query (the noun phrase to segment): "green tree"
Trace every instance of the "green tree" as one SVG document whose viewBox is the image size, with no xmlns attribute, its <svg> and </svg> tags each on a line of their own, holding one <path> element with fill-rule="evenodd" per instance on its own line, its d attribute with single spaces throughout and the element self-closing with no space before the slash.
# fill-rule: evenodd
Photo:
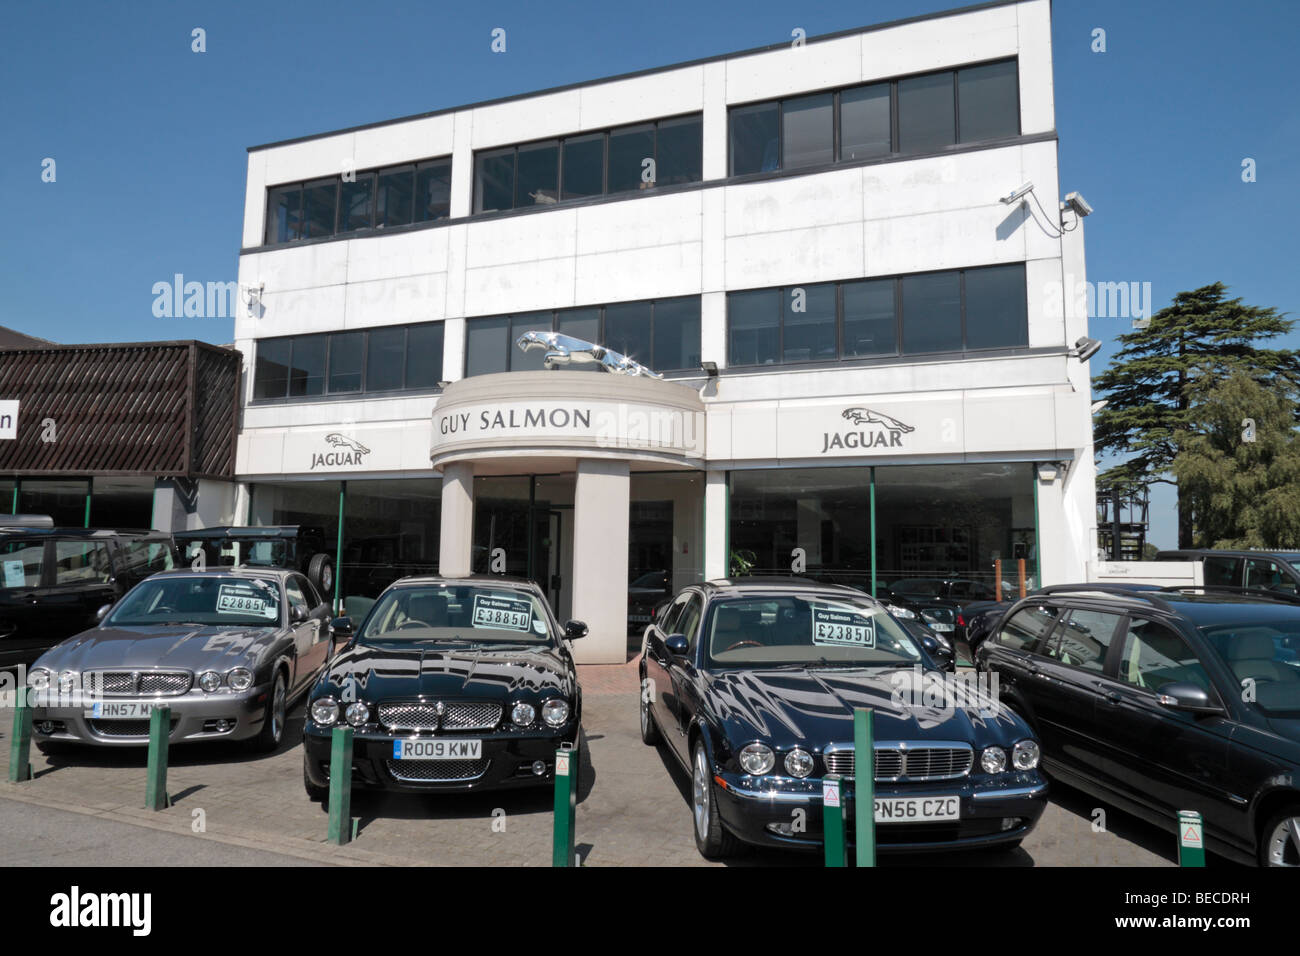
<svg viewBox="0 0 1300 956">
<path fill-rule="evenodd" d="M 1228 299 L 1226 286 L 1218 282 L 1189 292 L 1179 292 L 1171 304 L 1151 317 L 1148 326 L 1120 336 L 1121 349 L 1113 356 L 1110 366 L 1093 380 L 1094 391 L 1109 402 L 1095 418 L 1094 442 L 1097 454 L 1125 455 L 1127 459 L 1099 475 L 1099 487 L 1177 483 L 1170 469 L 1181 450 L 1180 436 L 1190 435 L 1193 427 L 1188 389 L 1194 376 L 1205 376 L 1205 388 L 1240 369 L 1261 384 L 1273 383 L 1289 391 L 1300 384 L 1300 354 L 1293 350 L 1263 348 L 1261 344 L 1290 332 L 1294 323 L 1271 307 L 1245 306 L 1240 298 Z M 1179 547 L 1193 547 L 1193 515 L 1189 501 L 1180 492 L 1178 499 Z"/>
<path fill-rule="evenodd" d="M 1292 548 L 1300 544 L 1300 443 L 1295 424 L 1300 401 L 1294 389 L 1262 385 L 1244 370 L 1235 370 L 1224 379 L 1201 373 L 1194 376 L 1187 389 L 1193 426 L 1175 433 L 1174 438 L 1181 450 L 1170 467 L 1180 489 L 1180 502 L 1187 502 L 1194 517 L 1194 546 L 1228 548 Z"/>
</svg>

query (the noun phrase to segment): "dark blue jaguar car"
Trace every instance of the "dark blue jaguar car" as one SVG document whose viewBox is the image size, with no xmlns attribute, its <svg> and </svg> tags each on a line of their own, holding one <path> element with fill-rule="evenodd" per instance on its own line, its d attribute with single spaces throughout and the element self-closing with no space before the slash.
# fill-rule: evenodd
<svg viewBox="0 0 1300 956">
<path fill-rule="evenodd" d="M 821 776 L 854 774 L 853 711 L 863 707 L 874 710 L 876 839 L 879 852 L 1018 845 L 1034 826 L 1045 808 L 1047 786 L 1038 769 L 1039 745 L 1024 721 L 974 685 L 942 672 L 923 648 L 873 597 L 843 586 L 757 577 L 738 581 L 722 580 L 685 588 L 646 630 L 641 661 L 641 734 L 647 745 L 663 742 L 690 775 L 695 839 L 705 857 L 725 857 L 746 844 L 815 849 L 822 843 Z"/>
</svg>

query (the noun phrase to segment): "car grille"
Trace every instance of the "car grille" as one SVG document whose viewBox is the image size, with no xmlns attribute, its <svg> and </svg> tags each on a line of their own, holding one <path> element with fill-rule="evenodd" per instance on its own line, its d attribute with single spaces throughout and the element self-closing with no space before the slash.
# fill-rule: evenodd
<svg viewBox="0 0 1300 956">
<path fill-rule="evenodd" d="M 502 706 L 496 703 L 480 702 L 430 702 L 426 703 L 381 703 L 378 708 L 380 722 L 386 729 L 395 731 L 436 730 L 464 731 L 493 729 L 501 722 Z"/>
<path fill-rule="evenodd" d="M 189 671 L 94 671 L 87 674 L 87 685 L 92 692 L 105 696 L 177 696 L 185 694 L 191 687 L 193 677 Z"/>
<path fill-rule="evenodd" d="M 933 747 L 909 744 L 905 747 L 876 747 L 874 751 L 875 760 L 874 779 L 878 781 L 917 781 L 951 779 L 968 775 L 973 764 L 973 749 L 968 746 L 954 747 Z M 854 753 L 851 748 L 825 752 L 823 757 L 828 772 L 846 776 L 854 775 Z"/>
<path fill-rule="evenodd" d="M 436 760 L 386 761 L 387 770 L 394 779 L 412 782 L 443 782 L 471 780 L 480 777 L 486 772 L 490 759 L 485 757 L 473 760 L 464 760 L 442 761 Z"/>
<path fill-rule="evenodd" d="M 103 737 L 148 739 L 150 732 L 150 720 L 91 720 L 89 723 L 92 733 Z M 174 719 L 170 721 L 169 731 L 175 727 L 177 721 Z"/>
</svg>

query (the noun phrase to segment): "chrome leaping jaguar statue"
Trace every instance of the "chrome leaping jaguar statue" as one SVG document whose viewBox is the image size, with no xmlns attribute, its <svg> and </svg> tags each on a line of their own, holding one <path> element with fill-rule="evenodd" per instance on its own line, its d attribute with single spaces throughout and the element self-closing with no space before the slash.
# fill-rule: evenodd
<svg viewBox="0 0 1300 956">
<path fill-rule="evenodd" d="M 523 333 L 515 342 L 522 351 L 545 348 L 544 364 L 547 369 L 573 364 L 595 364 L 605 371 L 618 374 L 663 379 L 661 375 L 622 354 L 593 343 L 557 332 L 531 330 Z"/>
</svg>

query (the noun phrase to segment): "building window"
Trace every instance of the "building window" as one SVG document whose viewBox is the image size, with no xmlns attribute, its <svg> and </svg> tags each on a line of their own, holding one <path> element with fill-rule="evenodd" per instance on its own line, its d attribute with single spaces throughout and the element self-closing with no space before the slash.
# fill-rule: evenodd
<svg viewBox="0 0 1300 956">
<path fill-rule="evenodd" d="M 735 107 L 730 110 L 730 173 L 737 175 L 934 151 L 960 143 L 970 143 L 1019 135 L 1018 61 L 1012 59 L 821 93 Z"/>
<path fill-rule="evenodd" d="M 695 115 L 642 123 L 604 131 L 481 151 L 475 154 L 474 213 L 493 212 L 648 189 L 657 185 L 696 182 L 702 180 L 702 115 Z"/>
<path fill-rule="evenodd" d="M 1027 345 L 1027 298 L 1024 263 L 875 279 L 733 292 L 727 295 L 728 365 L 738 367 L 832 361 L 855 358 L 1023 347 Z"/>
<path fill-rule="evenodd" d="M 700 359 L 700 301 L 697 296 L 625 303 L 604 306 L 468 319 L 467 324 L 465 370 L 466 377 L 499 372 L 536 370 L 544 368 L 544 350 L 536 349 L 525 352 L 516 346 L 517 339 L 527 331 L 557 332 L 610 348 L 660 373 L 698 368 Z"/>
<path fill-rule="evenodd" d="M 254 365 L 254 401 L 310 398 L 317 396 L 433 389 L 442 380 L 443 322 L 404 326 L 382 327 L 367 330 L 312 334 L 259 340 Z"/>
<path fill-rule="evenodd" d="M 272 187 L 267 190 L 266 245 L 352 233 L 364 229 L 401 226 L 445 218 L 449 215 L 450 159 L 438 159 Z"/>
</svg>

